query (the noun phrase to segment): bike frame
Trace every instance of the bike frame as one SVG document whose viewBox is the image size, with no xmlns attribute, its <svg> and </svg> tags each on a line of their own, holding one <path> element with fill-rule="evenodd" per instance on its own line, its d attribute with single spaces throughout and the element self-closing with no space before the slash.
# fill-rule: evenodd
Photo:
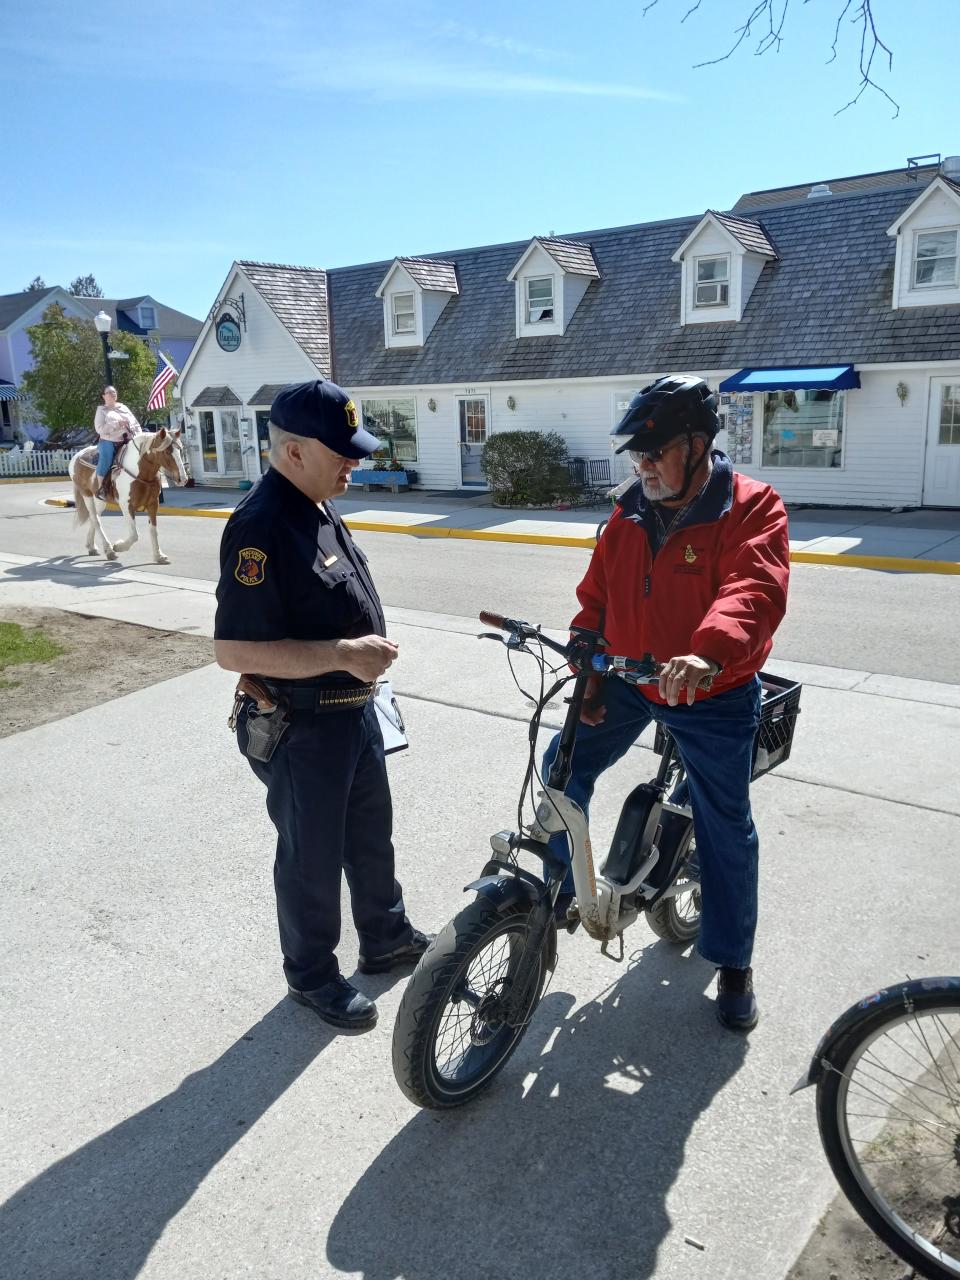
<svg viewBox="0 0 960 1280">
<path fill-rule="evenodd" d="M 686 881 L 680 887 L 674 882 L 661 891 L 645 883 L 662 856 L 655 842 L 663 813 L 672 813 L 689 820 L 693 817 L 689 806 L 671 803 L 665 796 L 673 768 L 673 750 L 664 751 L 656 777 L 648 785 L 653 793 L 640 845 L 646 854 L 628 881 L 619 882 L 597 871 L 587 816 L 564 792 L 571 776 L 574 746 L 589 679 L 596 669 L 590 665 L 594 655 L 602 653 L 602 638 L 586 632 L 579 638 L 583 648 L 554 759 L 543 790 L 539 792 L 535 819 L 526 837 L 503 831 L 490 838 L 495 860 L 502 865 L 520 848 L 542 857 L 545 867 L 544 886 L 552 906 L 556 901 L 568 868 L 554 857 L 547 844 L 554 834 L 567 835 L 571 853 L 571 868 L 580 918 L 588 934 L 603 943 L 604 953 L 613 938 L 622 937 L 623 930 L 635 921 L 642 907 L 622 908 L 623 899 L 633 894 L 642 900 L 672 896 L 698 888 L 697 881 Z M 537 640 L 567 657 L 568 649 L 538 633 Z M 618 669 L 615 660 L 610 677 L 629 674 Z"/>
</svg>

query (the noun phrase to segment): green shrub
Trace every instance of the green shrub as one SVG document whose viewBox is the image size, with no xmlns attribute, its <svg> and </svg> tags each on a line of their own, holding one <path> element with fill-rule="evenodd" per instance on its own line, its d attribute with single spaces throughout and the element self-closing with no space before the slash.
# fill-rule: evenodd
<svg viewBox="0 0 960 1280">
<path fill-rule="evenodd" d="M 566 443 L 558 432 L 508 431 L 494 433 L 484 445 L 481 461 L 481 467 L 492 492 L 495 501 L 511 505 L 542 505 L 570 497 L 574 489 L 567 465 L 568 451 Z"/>
</svg>

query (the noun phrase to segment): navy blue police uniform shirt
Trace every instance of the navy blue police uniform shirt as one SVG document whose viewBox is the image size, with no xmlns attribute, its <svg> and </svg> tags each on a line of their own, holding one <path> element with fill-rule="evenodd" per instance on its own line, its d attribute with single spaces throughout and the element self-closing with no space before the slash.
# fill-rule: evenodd
<svg viewBox="0 0 960 1280">
<path fill-rule="evenodd" d="M 221 543 L 214 638 L 241 641 L 274 641 L 287 639 L 321 641 L 387 634 L 382 607 L 365 558 L 331 504 L 320 507 L 277 471 L 271 468 L 242 500 L 226 523 Z M 304 683 L 361 684 L 347 673 L 334 673 Z"/>
</svg>

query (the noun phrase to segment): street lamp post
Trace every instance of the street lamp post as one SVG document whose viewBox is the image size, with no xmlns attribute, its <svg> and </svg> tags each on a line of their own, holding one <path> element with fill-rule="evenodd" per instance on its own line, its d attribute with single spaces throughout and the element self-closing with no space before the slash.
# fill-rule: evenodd
<svg viewBox="0 0 960 1280">
<path fill-rule="evenodd" d="M 104 363 L 106 378 L 106 385 L 113 385 L 113 378 L 109 355 L 108 337 L 112 324 L 110 316 L 102 309 L 94 318 L 94 323 L 102 341 Z"/>
</svg>

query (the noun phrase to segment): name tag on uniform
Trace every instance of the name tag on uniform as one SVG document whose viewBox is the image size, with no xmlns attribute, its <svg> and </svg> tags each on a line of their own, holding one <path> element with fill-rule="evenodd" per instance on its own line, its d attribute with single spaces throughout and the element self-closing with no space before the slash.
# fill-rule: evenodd
<svg viewBox="0 0 960 1280">
<path fill-rule="evenodd" d="M 331 554 L 322 561 L 322 567 L 325 569 L 332 567 L 338 561 L 339 557 L 335 554 Z"/>
</svg>

